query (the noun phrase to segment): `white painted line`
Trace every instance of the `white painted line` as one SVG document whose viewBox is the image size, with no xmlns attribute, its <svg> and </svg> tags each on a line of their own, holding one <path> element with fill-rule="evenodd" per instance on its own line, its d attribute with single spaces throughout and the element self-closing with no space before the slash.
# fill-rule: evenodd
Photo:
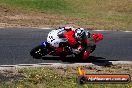
<svg viewBox="0 0 132 88">
<path fill-rule="evenodd" d="M 54 28 L 49 28 L 43 27 L 45 28 L 37 28 L 40 29 L 44 29 L 49 30 Z"/>
<path fill-rule="evenodd" d="M 91 30 L 94 31 L 100 31 L 98 32 L 107 31 L 118 32 L 132 32 L 132 31 L 125 31 L 119 30 L 121 31 L 111 30 Z"/>
<path fill-rule="evenodd" d="M 15 27 L 18 28 L 28 28 L 35 29 L 33 28 L 37 29 L 50 30 L 55 29 L 56 28 L 44 27 Z M 101 31 L 99 32 L 104 31 L 113 31 L 114 33 L 114 30 L 91 30 L 94 31 Z M 127 32 L 132 32 L 132 31 L 125 31 L 119 30 L 119 32 Z M 13 28 L 11 27 L 0 27 L 1 28 Z M 115 32 L 118 32 L 118 31 L 115 30 Z"/>
<path fill-rule="evenodd" d="M 63 67 L 72 66 L 72 67 L 76 66 L 74 67 L 79 66 L 92 66 L 90 65 L 103 66 L 112 65 L 123 64 L 121 65 L 126 64 L 132 64 L 132 61 L 110 61 L 107 63 L 100 63 L 96 62 L 90 63 L 81 63 L 67 64 L 59 63 L 55 63 L 52 65 L 50 66 L 57 67 L 61 67 L 59 66 Z"/>
<path fill-rule="evenodd" d="M 54 63 L 38 63 L 38 65 L 52 65 L 56 63 Z"/>
<path fill-rule="evenodd" d="M 25 64 L 11 65 L 0 65 L 0 70 L 13 70 L 17 68 L 23 68 L 27 67 L 25 68 L 30 67 L 44 67 L 42 66 L 47 67 L 69 67 L 67 66 L 71 67 L 86 66 L 92 66 L 90 65 L 95 66 L 100 66 L 115 65 L 120 65 L 118 64 L 123 65 L 127 64 L 128 66 L 128 64 L 131 65 L 132 65 L 132 61 L 110 61 L 107 63 L 100 63 L 96 62 L 90 63 L 76 63 L 72 64 L 68 63 L 69 64 L 59 63 L 45 63 L 31 64 Z"/>
<path fill-rule="evenodd" d="M 132 31 L 123 31 L 126 32 L 132 32 Z"/>
<path fill-rule="evenodd" d="M 95 31 L 111 31 L 109 30 L 92 30 Z"/>
<path fill-rule="evenodd" d="M 103 30 L 92 30 L 95 31 L 105 31 Z"/>
<path fill-rule="evenodd" d="M 110 61 L 111 63 L 116 65 L 117 64 L 132 64 L 132 61 Z"/>
<path fill-rule="evenodd" d="M 6 28 L 4 27 L 0 27 L 1 28 Z"/>
</svg>

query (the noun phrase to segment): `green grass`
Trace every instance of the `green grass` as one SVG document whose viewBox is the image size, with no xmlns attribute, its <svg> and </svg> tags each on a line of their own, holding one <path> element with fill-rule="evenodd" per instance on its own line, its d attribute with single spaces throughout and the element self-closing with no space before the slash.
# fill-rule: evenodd
<svg viewBox="0 0 132 88">
<path fill-rule="evenodd" d="M 76 79 L 78 75 L 77 68 L 74 68 L 74 72 L 73 70 L 72 72 L 73 68 L 72 68 L 67 67 L 63 73 L 64 69 L 65 68 L 60 68 L 54 69 L 56 68 L 51 68 L 47 67 L 49 68 L 26 68 L 18 69 L 18 73 L 24 74 L 25 77 L 18 80 L 13 80 L 8 82 L 4 82 L 0 84 L 0 88 L 131 88 L 132 86 L 132 82 L 127 84 L 89 84 L 81 85 L 77 84 Z M 88 67 L 90 71 L 91 68 L 94 69 L 94 67 Z M 114 66 L 113 68 L 118 68 Z M 111 70 L 112 72 L 112 67 Z M 106 71 L 107 73 L 107 70 Z M 116 73 L 117 75 L 117 72 Z"/>
<path fill-rule="evenodd" d="M 0 4 L 4 4 L 12 7 L 24 9 L 24 10 L 35 11 L 39 13 L 45 13 L 48 15 L 56 15 L 65 16 L 66 18 L 71 17 L 72 17 L 80 20 L 73 20 L 73 24 L 74 23 L 78 25 L 85 26 L 97 29 L 118 30 L 132 30 L 132 1 L 130 0 L 1 0 Z M 69 23 L 66 21 L 64 21 L 64 23 Z M 54 20 L 53 18 L 52 20 Z"/>
<path fill-rule="evenodd" d="M 22 8 L 23 9 L 32 10 L 46 12 L 55 12 L 59 13 L 60 12 L 64 12 L 62 11 L 66 12 L 67 8 L 68 10 L 67 3 L 65 1 L 61 0 L 1 0 L 1 3 L 14 7 Z"/>
</svg>

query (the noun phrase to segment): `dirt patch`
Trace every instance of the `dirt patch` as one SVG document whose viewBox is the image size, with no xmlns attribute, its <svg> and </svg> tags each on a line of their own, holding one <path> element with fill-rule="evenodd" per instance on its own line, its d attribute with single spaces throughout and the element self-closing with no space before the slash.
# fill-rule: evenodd
<svg viewBox="0 0 132 88">
<path fill-rule="evenodd" d="M 0 71 L 0 83 L 3 82 L 10 82 L 14 80 L 19 80 L 25 77 L 24 76 L 24 75 L 20 73 L 16 72 L 8 71 Z"/>
<path fill-rule="evenodd" d="M 79 23 L 87 23 L 84 21 L 87 21 L 87 19 L 79 18 L 67 17 L 60 15 L 62 16 L 58 15 L 53 15 L 41 12 L 37 13 L 38 12 L 32 12 L 32 10 L 29 14 L 28 11 L 22 11 L 21 9 L 21 11 L 14 9 L 9 9 L 8 7 L 1 5 L 0 6 L 0 27 L 40 27 L 38 28 L 47 27 L 55 27 L 67 25 L 72 25 L 76 27 L 78 27 L 83 26 Z M 85 28 L 93 29 L 94 28 L 86 25 L 83 25 L 84 29 Z"/>
<path fill-rule="evenodd" d="M 7 16 L 15 15 L 16 13 L 14 9 L 14 11 L 5 5 L 0 5 L 0 17 Z"/>
<path fill-rule="evenodd" d="M 132 65 L 130 64 L 123 64 L 125 65 L 118 64 L 118 65 L 104 66 L 97 66 L 95 65 L 91 66 L 85 65 L 87 66 L 81 66 L 86 70 L 87 74 L 130 74 L 131 76 L 132 70 Z M 78 67 L 81 67 L 79 66 L 77 67 L 68 67 L 62 68 L 64 67 L 59 67 L 57 68 L 57 72 L 62 73 L 60 74 L 65 74 L 69 72 L 71 73 L 75 73 L 74 74 L 78 72 Z"/>
</svg>

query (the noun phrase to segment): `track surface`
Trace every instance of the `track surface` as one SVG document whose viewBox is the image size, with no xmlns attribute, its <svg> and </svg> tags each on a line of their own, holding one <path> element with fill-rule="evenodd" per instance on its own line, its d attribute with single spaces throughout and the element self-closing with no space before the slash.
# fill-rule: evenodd
<svg viewBox="0 0 132 88">
<path fill-rule="evenodd" d="M 28 64 L 45 63 L 68 63 L 70 62 L 65 62 L 59 59 L 55 58 L 49 58 L 46 60 L 37 60 L 32 58 L 29 54 L 30 50 L 34 47 L 38 45 L 43 41 L 46 40 L 46 37 L 48 33 L 50 30 L 44 29 L 20 28 L 1 28 L 0 31 L 0 65 L 4 65 L 4 64 L 8 65 L 21 64 Z M 91 54 L 91 59 L 96 62 L 111 61 L 115 60 L 124 61 L 132 61 L 132 32 L 119 32 L 106 31 L 102 32 L 97 32 L 104 34 L 104 40 L 97 43 L 97 47 L 94 53 Z M 51 60 L 48 60 L 49 59 Z"/>
</svg>

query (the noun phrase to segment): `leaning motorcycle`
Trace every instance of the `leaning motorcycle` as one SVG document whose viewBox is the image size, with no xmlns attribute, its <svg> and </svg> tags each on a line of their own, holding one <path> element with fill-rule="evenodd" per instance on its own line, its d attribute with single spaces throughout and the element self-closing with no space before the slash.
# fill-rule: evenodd
<svg viewBox="0 0 132 88">
<path fill-rule="evenodd" d="M 67 38 L 62 35 L 68 34 L 63 30 L 59 29 L 57 30 L 53 30 L 49 32 L 47 37 L 47 41 L 42 42 L 42 43 L 31 50 L 30 53 L 31 56 L 36 59 L 40 59 L 44 57 L 45 55 L 49 55 L 56 56 L 65 57 L 69 55 L 79 56 L 81 55 L 81 51 L 80 53 L 75 53 L 74 48 L 70 47 L 67 43 Z M 103 35 L 98 33 L 91 33 L 92 39 L 94 40 L 92 40 L 95 44 L 89 47 L 91 47 L 90 50 L 91 48 L 90 53 L 91 53 L 95 50 L 96 46 L 96 42 L 97 42 L 103 39 Z M 72 36 L 70 35 L 65 35 L 68 36 Z M 58 47 L 58 46 L 62 46 L 63 47 Z M 57 47 L 59 48 L 56 48 Z"/>
</svg>

